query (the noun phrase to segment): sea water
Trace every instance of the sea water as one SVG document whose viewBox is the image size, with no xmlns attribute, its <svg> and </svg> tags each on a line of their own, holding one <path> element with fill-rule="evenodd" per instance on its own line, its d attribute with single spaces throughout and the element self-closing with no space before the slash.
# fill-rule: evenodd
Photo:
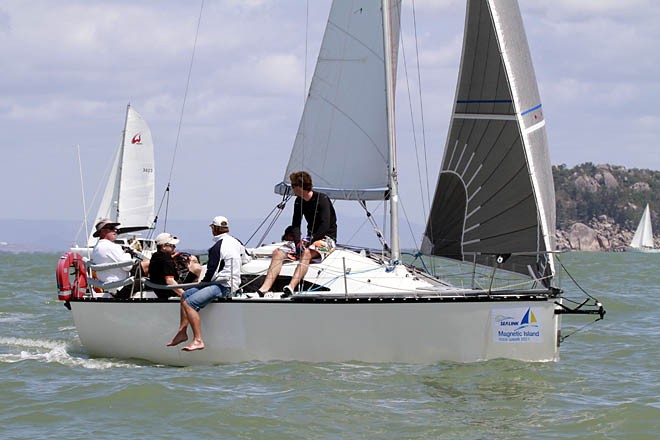
<svg viewBox="0 0 660 440">
<path fill-rule="evenodd" d="M 214 366 L 178 368 L 130 360 L 91 358 L 81 346 L 69 311 L 57 300 L 54 271 L 58 256 L 45 254 L 0 254 L 0 439 L 56 438 L 128 438 L 331 439 L 455 439 L 511 438 L 652 439 L 660 437 L 660 360 L 658 344 L 660 333 L 660 254 L 564 253 L 560 259 L 584 290 L 598 298 L 608 311 L 605 320 L 593 323 L 594 316 L 564 316 L 560 362 L 534 363 L 502 360 L 464 364 L 444 361 L 433 365 L 348 363 L 252 362 Z M 564 276 L 562 282 L 568 296 L 578 299 L 582 293 Z M 281 334 L 280 338 L 288 338 L 295 344 L 296 334 Z"/>
</svg>

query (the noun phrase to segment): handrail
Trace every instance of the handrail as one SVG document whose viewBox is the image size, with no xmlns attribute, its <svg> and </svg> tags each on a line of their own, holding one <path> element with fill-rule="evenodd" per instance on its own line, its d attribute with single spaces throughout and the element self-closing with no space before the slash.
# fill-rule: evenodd
<svg viewBox="0 0 660 440">
<path fill-rule="evenodd" d="M 86 267 L 90 269 L 98 272 L 116 268 L 119 268 L 131 266 L 135 264 L 135 262 L 132 258 L 131 260 L 121 262 L 103 263 L 99 264 L 95 264 L 91 262 L 86 263 Z"/>
<path fill-rule="evenodd" d="M 92 278 L 88 278 L 87 280 L 90 285 L 94 287 L 99 288 L 103 290 L 108 290 L 126 286 L 131 284 L 136 280 L 132 276 L 125 279 L 116 281 L 108 282 L 103 282 L 99 280 Z"/>
<path fill-rule="evenodd" d="M 142 278 L 144 285 L 151 288 L 155 289 L 164 290 L 174 290 L 179 288 L 184 289 L 205 287 L 211 285 L 218 285 L 221 283 L 215 282 L 209 282 L 189 283 L 181 284 L 167 285 L 157 284 L 152 282 L 147 278 Z"/>
</svg>

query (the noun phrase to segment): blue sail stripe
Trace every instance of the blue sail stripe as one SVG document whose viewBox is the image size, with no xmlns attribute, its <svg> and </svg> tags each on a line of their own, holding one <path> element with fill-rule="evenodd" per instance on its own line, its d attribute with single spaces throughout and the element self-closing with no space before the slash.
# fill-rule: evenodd
<svg viewBox="0 0 660 440">
<path fill-rule="evenodd" d="M 523 116 L 538 109 L 542 107 L 542 104 L 540 104 L 536 106 L 525 111 L 521 113 L 521 116 Z"/>
</svg>

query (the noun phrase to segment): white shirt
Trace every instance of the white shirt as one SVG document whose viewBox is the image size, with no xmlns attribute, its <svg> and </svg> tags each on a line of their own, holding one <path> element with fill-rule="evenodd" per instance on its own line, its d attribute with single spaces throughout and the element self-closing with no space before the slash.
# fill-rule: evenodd
<svg viewBox="0 0 660 440">
<path fill-rule="evenodd" d="M 212 277 L 212 281 L 219 281 L 224 285 L 230 287 L 234 293 L 239 289 L 241 281 L 240 270 L 242 262 L 241 255 L 245 253 L 245 248 L 238 240 L 227 233 L 212 237 L 215 243 L 222 239 L 222 244 L 220 250 L 220 259 L 225 261 L 223 269 L 219 271 Z"/>
<path fill-rule="evenodd" d="M 132 261 L 131 255 L 125 252 L 120 245 L 114 243 L 106 239 L 100 239 L 93 249 L 91 259 L 94 264 L 102 264 Z M 129 277 L 129 273 L 132 267 L 130 264 L 124 267 L 116 268 L 96 272 L 98 280 L 104 283 L 109 282 L 113 282 L 123 280 Z"/>
</svg>

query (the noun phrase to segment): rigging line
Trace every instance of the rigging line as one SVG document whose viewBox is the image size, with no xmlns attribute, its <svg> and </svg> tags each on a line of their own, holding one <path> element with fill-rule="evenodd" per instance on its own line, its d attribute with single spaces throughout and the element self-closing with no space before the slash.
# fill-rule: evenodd
<svg viewBox="0 0 660 440">
<path fill-rule="evenodd" d="M 84 217 L 83 217 L 85 232 L 85 238 L 89 237 L 89 228 L 87 218 L 87 209 L 86 207 L 84 186 L 82 170 L 82 166 L 80 152 L 80 146 L 78 143 L 77 148 L 77 152 L 79 168 L 80 181 L 81 185 L 81 193 L 82 199 L 83 213 Z M 85 246 L 89 245 L 87 243 Z"/>
<path fill-rule="evenodd" d="M 430 185 L 429 181 L 428 158 L 426 139 L 424 114 L 423 105 L 422 85 L 420 63 L 419 46 L 416 17 L 415 1 L 412 0 L 412 10 L 414 34 L 417 68 L 420 111 L 420 118 L 422 133 L 422 142 L 424 153 L 425 172 L 426 182 L 426 195 L 430 205 Z"/>
<path fill-rule="evenodd" d="M 258 243 L 258 247 L 262 246 L 266 238 L 267 234 L 271 231 L 275 224 L 276 223 L 283 212 L 281 209 L 280 211 L 276 213 L 265 230 L 263 234 Z M 264 222 L 265 224 L 265 219 L 262 223 L 262 226 Z"/>
<path fill-rule="evenodd" d="M 423 215 L 425 219 L 427 215 L 427 205 L 428 193 L 427 195 L 427 199 L 425 199 L 425 194 L 423 190 L 422 175 L 416 132 L 412 101 L 412 97 L 410 91 L 410 84 L 407 66 L 407 61 L 403 33 L 400 32 L 401 45 L 401 49 L 403 60 L 403 64 L 405 75 L 408 97 L 412 129 L 413 141 L 415 148 L 416 165 L 417 165 L 420 193 L 422 201 Z"/>
<path fill-rule="evenodd" d="M 199 13 L 193 47 L 188 71 L 186 84 L 181 109 L 175 142 L 174 150 L 171 163 L 170 171 L 168 177 L 167 189 L 168 193 L 171 184 L 175 161 L 176 156 L 179 144 L 179 140 L 181 131 L 184 112 L 188 94 L 191 76 L 198 38 L 204 4 L 204 0 L 201 0 Z M 169 193 L 168 196 L 168 203 L 166 204 L 165 219 L 164 223 L 166 225 L 168 213 L 169 201 Z"/>
<path fill-rule="evenodd" d="M 165 202 L 167 196 L 167 200 L 169 201 L 169 195 L 170 187 L 169 182 L 164 192 L 162 197 L 157 211 L 154 220 L 154 229 L 158 218 L 158 214 L 161 210 L 164 202 Z M 166 218 L 164 224 L 165 223 L 164 228 L 165 230 L 166 222 Z"/>
<path fill-rule="evenodd" d="M 407 222 L 410 233 L 414 243 L 415 249 L 419 249 L 419 244 L 418 246 L 417 240 L 413 231 L 411 223 L 407 214 L 407 212 L 403 203 L 403 200 L 400 199 L 399 203 L 402 209 Z"/>
<path fill-rule="evenodd" d="M 271 216 L 276 209 L 280 209 L 280 214 L 276 215 L 275 220 L 271 222 L 261 239 L 257 246 L 261 246 L 265 237 L 265 235 L 269 233 L 272 228 L 274 221 L 278 219 L 282 212 L 286 204 L 290 198 L 290 194 L 286 194 L 282 196 L 282 202 L 275 206 L 259 225 L 248 239 L 245 244 L 247 245 L 262 227 Z"/>
<path fill-rule="evenodd" d="M 113 160 L 107 163 L 107 165 L 97 186 L 94 194 L 90 203 L 89 207 L 85 210 L 83 223 L 81 223 L 77 231 L 75 236 L 77 240 L 91 212 L 92 206 L 95 205 L 97 199 L 100 191 L 103 186 L 103 182 L 106 182 L 108 179 L 114 164 L 114 155 Z M 89 237 L 88 232 L 84 239 L 87 241 Z M 94 219 L 95 222 L 98 219 Z M 82 172 L 81 175 L 82 178 Z"/>
<path fill-rule="evenodd" d="M 566 267 L 560 259 L 558 255 L 557 257 L 557 261 L 558 261 L 565 272 L 573 282 L 580 290 L 581 291 L 590 298 L 597 302 L 601 302 L 598 299 L 588 293 L 585 289 L 580 286 L 576 280 L 568 271 Z"/>
<path fill-rule="evenodd" d="M 383 249 L 389 250 L 390 248 L 376 222 L 371 213 L 368 209 L 364 200 L 359 200 L 359 204 L 363 207 L 367 217 L 364 221 L 356 231 L 348 243 L 350 243 L 358 232 L 359 232 L 366 222 L 369 221 Z"/>
</svg>

